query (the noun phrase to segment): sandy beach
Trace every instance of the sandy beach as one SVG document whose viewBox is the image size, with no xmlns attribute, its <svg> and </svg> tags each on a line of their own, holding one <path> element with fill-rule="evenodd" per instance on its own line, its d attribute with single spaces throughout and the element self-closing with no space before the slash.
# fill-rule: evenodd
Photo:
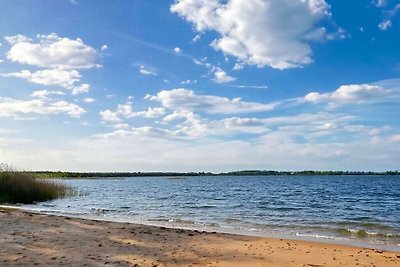
<svg viewBox="0 0 400 267">
<path fill-rule="evenodd" d="M 109 222 L 44 215 L 12 210 L 1 210 L 0 215 L 0 266 L 148 266 L 154 267 L 171 266 L 349 266 L 400 266 L 400 253 L 383 251 L 339 245 L 280 239 L 252 237 L 237 235 L 204 232 L 122 223 Z"/>
</svg>

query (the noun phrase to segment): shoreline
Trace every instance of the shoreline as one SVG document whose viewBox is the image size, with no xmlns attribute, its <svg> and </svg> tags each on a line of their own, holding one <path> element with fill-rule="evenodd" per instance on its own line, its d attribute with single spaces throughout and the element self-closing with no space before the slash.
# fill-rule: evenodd
<svg viewBox="0 0 400 267">
<path fill-rule="evenodd" d="M 61 217 L 103 222 L 116 223 L 120 223 L 163 228 L 205 232 L 209 233 L 214 232 L 221 234 L 235 235 L 251 237 L 266 238 L 281 239 L 295 241 L 302 241 L 325 244 L 341 245 L 350 247 L 371 249 L 387 251 L 389 252 L 400 253 L 400 244 L 386 244 L 370 243 L 361 239 L 353 239 L 342 237 L 300 234 L 291 234 L 255 231 L 243 229 L 234 229 L 201 225 L 186 225 L 174 222 L 157 222 L 133 220 L 121 218 L 103 217 L 102 216 L 90 215 L 66 214 L 55 212 L 30 209 L 18 206 L 0 205 L 0 211 L 5 208 L 6 209 L 17 210 L 21 212 L 42 215 Z"/>
<path fill-rule="evenodd" d="M 17 209 L 8 210 L 0 207 L 1 232 L 0 243 L 0 261 L 3 266 L 34 266 L 35 264 L 53 266 L 66 264 L 76 266 L 104 266 L 190 266 L 295 266 L 400 266 L 400 253 L 345 245 L 298 240 L 248 236 L 243 235 L 180 229 L 155 226 L 84 219 L 35 213 Z"/>
</svg>

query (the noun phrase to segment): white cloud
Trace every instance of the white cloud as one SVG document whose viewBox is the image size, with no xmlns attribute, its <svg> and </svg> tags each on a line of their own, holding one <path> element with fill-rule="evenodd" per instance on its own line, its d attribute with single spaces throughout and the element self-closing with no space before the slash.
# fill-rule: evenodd
<svg viewBox="0 0 400 267">
<path fill-rule="evenodd" d="M 65 93 L 61 91 L 56 91 L 40 90 L 36 90 L 38 91 L 34 91 L 31 95 L 31 97 L 35 98 L 39 98 L 44 99 L 48 98 L 48 96 L 53 95 L 65 95 Z"/>
<path fill-rule="evenodd" d="M 397 14 L 400 9 L 400 3 L 396 3 L 396 1 L 377 0 L 372 3 L 376 6 L 376 7 L 381 9 L 384 19 L 378 24 L 378 28 L 383 31 L 385 31 L 389 29 L 389 28 L 393 26 L 393 22 L 392 24 L 394 18 Z"/>
<path fill-rule="evenodd" d="M 108 46 L 106 45 L 102 45 L 101 50 L 102 51 L 104 51 L 108 49 Z"/>
<path fill-rule="evenodd" d="M 392 24 L 391 20 L 387 19 L 388 20 L 385 20 L 378 24 L 378 26 L 382 31 L 386 31 L 388 29 L 392 26 Z"/>
<path fill-rule="evenodd" d="M 31 65 L 46 69 L 38 70 L 33 72 L 25 69 L 18 72 L 0 74 L 3 77 L 12 77 L 21 78 L 33 83 L 49 86 L 60 86 L 65 88 L 71 90 L 73 95 L 81 93 L 87 93 L 90 88 L 90 84 L 79 84 L 80 80 L 82 76 L 77 69 L 87 69 L 101 66 L 96 63 L 98 52 L 93 48 L 87 45 L 80 39 L 73 40 L 66 38 L 60 38 L 57 34 L 53 33 L 49 35 L 37 35 L 38 42 L 36 43 L 31 39 L 23 35 L 8 36 L 4 38 L 11 44 L 11 48 L 6 54 L 8 59 L 14 62 Z M 108 48 L 104 44 L 101 50 Z"/>
<path fill-rule="evenodd" d="M 43 99 L 21 100 L 17 100 L 10 98 L 0 97 L 0 117 L 14 117 L 23 114 L 59 114 L 64 113 L 69 115 L 73 117 L 79 117 L 87 111 L 75 104 L 66 102 L 67 101 L 48 102 Z"/>
<path fill-rule="evenodd" d="M 6 37 L 6 39 L 12 46 L 6 54 L 8 59 L 14 62 L 47 68 L 70 69 L 87 69 L 101 66 L 95 63 L 98 55 L 96 50 L 90 46 L 86 45 L 80 38 L 75 39 L 63 38 L 54 33 L 47 35 L 37 35 L 38 42 L 34 43 L 32 39 L 27 38 L 26 36 L 20 35 Z"/>
<path fill-rule="evenodd" d="M 399 142 L 400 144 L 400 134 L 395 134 L 397 135 L 393 135 L 389 137 L 388 136 L 388 141 L 391 142 Z"/>
<path fill-rule="evenodd" d="M 283 132 L 269 132 L 255 142 L 243 140 L 226 140 L 192 139 L 190 143 L 172 139 L 160 138 L 159 136 L 146 134 L 147 129 L 143 128 L 131 134 L 126 130 L 122 130 L 119 136 L 101 136 L 89 138 L 83 138 L 73 141 L 67 141 L 60 149 L 34 142 L 30 145 L 13 146 L 13 149 L 0 149 L 0 162 L 12 162 L 27 169 L 57 169 L 81 171 L 87 171 L 91 170 L 102 171 L 116 170 L 121 171 L 130 171 L 134 170 L 147 171 L 212 171 L 216 172 L 245 169 L 301 170 L 305 169 L 324 170 L 388 170 L 398 168 L 399 153 L 396 146 L 384 139 L 375 143 L 370 143 L 368 139 L 359 139 L 355 142 L 345 143 L 341 142 L 329 143 L 300 143 Z M 33 150 L 37 153 L 28 153 Z M 40 154 L 40 159 L 36 156 Z"/>
<path fill-rule="evenodd" d="M 160 91 L 155 96 L 148 95 L 144 98 L 159 102 L 163 107 L 174 110 L 196 110 L 203 111 L 207 113 L 221 114 L 225 114 L 246 113 L 268 111 L 273 110 L 277 104 L 276 103 L 266 104 L 254 102 L 246 102 L 238 98 L 229 99 L 229 98 L 211 95 L 197 95 L 191 90 L 181 88 L 177 89 Z"/>
<path fill-rule="evenodd" d="M 92 98 L 86 98 L 82 99 L 83 102 L 88 103 L 92 103 L 96 102 L 96 99 Z"/>
<path fill-rule="evenodd" d="M 236 80 L 236 78 L 229 75 L 223 70 L 219 67 L 207 62 L 207 57 L 205 57 L 200 60 L 196 59 L 192 59 L 193 63 L 197 65 L 205 67 L 208 71 L 208 75 L 213 75 L 213 81 L 217 83 L 228 83 L 232 82 Z M 236 70 L 240 69 L 244 67 L 244 65 L 240 63 L 236 63 L 233 69 Z"/>
<path fill-rule="evenodd" d="M 304 36 L 305 41 L 306 40 L 315 41 L 330 41 L 340 39 L 345 39 L 350 36 L 349 35 L 343 28 L 338 28 L 336 32 L 328 32 L 325 27 L 321 27 Z"/>
<path fill-rule="evenodd" d="M 386 6 L 387 2 L 386 0 L 377 0 L 373 1 L 373 2 L 376 7 L 382 7 Z"/>
<path fill-rule="evenodd" d="M 235 63 L 234 68 L 233 66 L 233 70 L 240 70 L 244 68 L 244 64 L 242 63 Z"/>
<path fill-rule="evenodd" d="M 5 36 L 4 40 L 5 39 L 10 45 L 13 45 L 17 43 L 28 42 L 32 42 L 33 40 L 23 35 L 19 34 L 18 35 L 12 36 Z"/>
<path fill-rule="evenodd" d="M 179 54 L 180 53 L 182 52 L 182 49 L 178 47 L 175 47 L 174 50 L 174 52 Z"/>
<path fill-rule="evenodd" d="M 117 113 L 110 110 L 104 110 L 106 111 L 101 111 L 99 112 L 102 121 L 111 122 L 121 122 L 122 120 L 123 119 L 119 118 Z"/>
<path fill-rule="evenodd" d="M 140 65 L 139 68 L 139 72 L 144 75 L 148 76 L 150 75 L 155 76 L 159 75 L 158 74 L 156 70 L 152 68 L 146 67 L 144 65 Z"/>
<path fill-rule="evenodd" d="M 81 85 L 73 87 L 72 90 L 72 94 L 75 95 L 83 93 L 88 93 L 90 90 L 90 85 L 88 84 L 81 84 Z"/>
<path fill-rule="evenodd" d="M 334 139 L 340 136 L 336 132 L 347 131 L 346 126 L 353 118 L 331 113 L 301 114 L 295 116 L 264 118 L 240 118 L 236 117 L 217 120 L 209 120 L 189 111 L 176 111 L 166 119 L 169 124 L 181 119 L 185 120 L 172 129 L 147 126 L 131 128 L 126 125 L 113 132 L 97 135 L 93 141 L 104 150 L 102 143 L 108 143 L 111 149 L 105 149 L 115 155 L 119 160 L 113 157 L 117 162 L 130 168 L 136 163 L 143 171 L 147 166 L 152 170 L 159 168 L 163 170 L 200 170 L 255 169 L 287 169 L 287 165 L 292 169 L 366 169 L 387 168 L 396 166 L 399 157 L 398 150 L 389 142 L 399 142 L 399 137 L 389 133 L 386 137 L 368 135 L 374 128 L 368 127 L 368 131 L 360 130 L 351 133 L 352 139 Z M 226 139 L 227 136 L 234 136 L 241 133 L 252 134 L 257 137 L 248 140 Z M 148 144 L 143 152 L 141 144 Z M 138 163 L 138 156 L 134 151 L 141 151 Z M 136 149 L 125 149 L 130 146 Z M 104 159 L 105 164 L 111 164 Z M 90 148 L 97 146 L 91 146 L 85 143 Z M 177 165 L 172 164 L 176 161 Z"/>
<path fill-rule="evenodd" d="M 124 119 L 132 118 L 134 117 L 153 118 L 157 118 L 161 117 L 166 114 L 165 108 L 152 108 L 150 107 L 145 111 L 134 112 L 132 102 L 129 101 L 125 104 L 118 104 L 117 108 L 114 111 L 110 110 L 100 111 L 100 115 L 102 120 L 104 121 L 111 122 L 120 122 Z"/>
<path fill-rule="evenodd" d="M 179 83 L 183 85 L 190 84 L 195 84 L 199 81 L 195 80 L 193 80 L 187 79 L 189 80 L 184 80 Z"/>
<path fill-rule="evenodd" d="M 12 77 L 21 78 L 26 80 L 32 83 L 43 85 L 49 85 L 47 86 L 57 85 L 68 89 L 72 89 L 75 83 L 79 82 L 81 76 L 78 71 L 74 70 L 50 69 L 45 70 L 41 70 L 34 72 L 27 70 L 23 70 L 19 72 L 1 74 L 1 76 L 6 77 Z"/>
<path fill-rule="evenodd" d="M 268 66 L 278 69 L 285 69 L 303 66 L 312 62 L 312 51 L 305 37 L 312 32 L 321 29 L 316 26 L 323 18 L 330 17 L 330 6 L 323 0 L 249 0 L 245 1 L 235 0 L 222 1 L 216 0 L 177 0 L 170 8 L 171 12 L 176 13 L 193 24 L 196 30 L 201 33 L 207 31 L 216 31 L 220 36 L 211 43 L 212 47 L 236 58 L 245 63 L 259 67 Z M 325 32 L 320 32 L 320 38 L 324 37 Z"/>
<path fill-rule="evenodd" d="M 201 36 L 202 35 L 198 34 L 192 39 L 192 42 L 196 43 L 196 42 L 200 40 Z"/>
<path fill-rule="evenodd" d="M 158 118 L 164 115 L 165 115 L 166 112 L 164 108 L 158 108 L 160 107 L 153 108 L 149 107 L 147 111 L 141 111 L 133 113 L 132 114 L 130 117 L 135 117 L 152 118 Z"/>
<path fill-rule="evenodd" d="M 31 72 L 28 70 L 23 70 L 19 72 L 0 74 L 0 76 L 5 77 L 10 77 L 21 78 L 26 80 L 32 83 L 49 86 L 60 86 L 65 88 L 71 90 L 73 95 L 90 92 L 90 85 L 85 83 L 78 85 L 77 84 L 80 80 L 81 76 L 79 72 L 74 70 L 50 69 L 48 70 L 40 70 L 35 72 Z"/>
<path fill-rule="evenodd" d="M 183 136 L 191 138 L 206 137 L 204 138 L 220 136 L 224 137 L 243 133 L 248 134 L 262 134 L 267 132 L 270 130 L 257 119 L 247 118 L 239 118 L 235 117 L 218 120 L 211 120 L 205 119 L 192 112 L 189 112 L 179 111 L 164 118 L 164 121 L 169 122 L 177 119 L 184 118 L 184 122 L 176 126 L 172 134 L 176 136 Z"/>
<path fill-rule="evenodd" d="M 351 85 L 344 85 L 340 86 L 337 90 L 331 93 L 324 93 L 312 92 L 306 95 L 301 101 L 311 102 L 315 104 L 322 103 L 327 103 L 330 107 L 334 107 L 342 105 L 351 103 L 360 104 L 369 101 L 374 101 L 393 95 L 394 91 L 391 89 L 386 89 L 378 85 L 362 84 L 355 84 Z"/>
<path fill-rule="evenodd" d="M 119 129 L 128 129 L 129 127 L 129 125 L 125 123 L 120 123 L 122 124 L 117 124 L 113 125 L 114 128 Z"/>
<path fill-rule="evenodd" d="M 236 78 L 229 76 L 226 72 L 219 68 L 218 67 L 214 73 L 214 81 L 217 83 L 228 83 L 232 82 L 236 80 Z"/>
</svg>

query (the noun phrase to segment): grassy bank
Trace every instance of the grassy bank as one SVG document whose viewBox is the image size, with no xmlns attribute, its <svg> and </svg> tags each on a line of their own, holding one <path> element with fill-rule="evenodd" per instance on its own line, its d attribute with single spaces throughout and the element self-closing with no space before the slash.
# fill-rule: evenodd
<svg viewBox="0 0 400 267">
<path fill-rule="evenodd" d="M 50 200 L 66 196 L 73 193 L 72 192 L 71 188 L 61 183 L 50 180 L 39 179 L 34 175 L 28 172 L 20 172 L 12 170 L 7 167 L 0 167 L 0 203 L 8 203 L 10 204 L 21 203 L 25 204 Z"/>
</svg>

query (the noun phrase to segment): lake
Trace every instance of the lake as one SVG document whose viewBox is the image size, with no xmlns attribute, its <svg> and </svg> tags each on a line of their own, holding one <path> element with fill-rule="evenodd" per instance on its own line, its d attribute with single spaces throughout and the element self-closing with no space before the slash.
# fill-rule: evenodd
<svg viewBox="0 0 400 267">
<path fill-rule="evenodd" d="M 27 209 L 46 213 L 109 220 L 234 233 L 267 236 L 317 240 L 400 250 L 400 176 L 361 176 L 216 176 L 188 177 L 184 179 L 170 179 L 166 177 L 138 177 L 107 179 L 74 179 L 62 181 L 78 190 L 80 195 L 32 205 L 22 205 Z"/>
</svg>

